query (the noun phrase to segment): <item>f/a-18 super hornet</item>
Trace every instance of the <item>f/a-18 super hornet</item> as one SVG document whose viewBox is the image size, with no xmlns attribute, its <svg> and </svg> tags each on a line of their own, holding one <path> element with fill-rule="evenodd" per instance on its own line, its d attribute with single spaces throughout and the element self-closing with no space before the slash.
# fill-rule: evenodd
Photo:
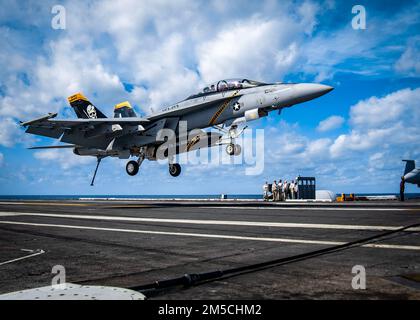
<svg viewBox="0 0 420 320">
<path fill-rule="evenodd" d="M 56 119 L 57 113 L 50 113 L 44 117 L 21 123 L 28 133 L 59 139 L 67 145 L 36 147 L 30 149 L 65 148 L 72 148 L 75 154 L 81 156 L 96 156 L 97 162 L 91 185 L 93 184 L 100 161 L 106 157 L 118 157 L 122 159 L 137 157 L 136 161 L 128 161 L 126 168 L 127 173 L 132 176 L 136 175 L 143 160 L 168 159 L 170 174 L 175 177 L 181 173 L 181 166 L 174 161 L 174 155 L 216 145 L 226 145 L 226 152 L 232 156 L 240 154 L 240 147 L 234 140 L 244 131 L 238 129 L 238 125 L 245 126 L 247 122 L 267 116 L 269 112 L 289 107 L 321 96 L 331 91 L 332 87 L 320 84 L 302 83 L 264 83 L 246 79 L 229 79 L 219 81 L 206 87 L 198 93 L 190 96 L 184 100 L 145 117 L 138 117 L 129 103 L 125 102 L 115 105 L 114 118 L 108 118 L 80 92 L 67 98 L 79 119 Z M 168 143 L 168 136 L 162 138 L 161 133 L 163 129 L 173 130 L 175 138 L 174 143 Z M 203 131 L 208 128 L 213 128 L 217 131 Z"/>
</svg>

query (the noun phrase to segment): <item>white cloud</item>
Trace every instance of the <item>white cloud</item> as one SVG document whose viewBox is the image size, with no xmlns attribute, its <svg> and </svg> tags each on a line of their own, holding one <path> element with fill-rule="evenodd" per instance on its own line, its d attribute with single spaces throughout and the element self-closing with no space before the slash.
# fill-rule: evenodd
<svg viewBox="0 0 420 320">
<path fill-rule="evenodd" d="M 352 129 L 350 133 L 341 135 L 337 138 L 331 146 L 330 150 L 332 157 L 339 157 L 357 151 L 362 151 L 371 150 L 378 147 L 385 148 L 408 146 L 412 149 L 417 148 L 420 144 L 420 128 L 418 125 L 420 122 L 420 110 L 417 104 L 420 98 L 420 88 L 413 89 L 407 88 L 389 94 L 381 98 L 373 97 L 360 101 L 350 108 L 350 122 Z"/>
<path fill-rule="evenodd" d="M 338 191 L 348 190 L 347 186 L 357 184 L 359 190 L 366 188 L 370 190 L 384 190 L 382 186 L 390 187 L 390 181 L 398 181 L 402 168 L 401 159 L 406 158 L 417 159 L 420 155 L 420 143 L 419 110 L 415 102 L 419 100 L 418 93 L 419 88 L 415 89 L 408 88 L 390 93 L 381 98 L 373 97 L 360 101 L 350 108 L 350 114 L 349 131 L 336 137 L 313 139 L 303 135 L 299 127 L 295 125 L 290 125 L 282 121 L 278 127 L 269 126 L 266 133 L 270 138 L 270 143 L 265 145 L 266 163 L 265 175 L 273 174 L 290 178 L 289 175 L 300 174 L 316 175 L 321 185 L 326 188 L 342 188 Z M 393 111 L 389 109 L 391 105 L 397 105 L 398 111 Z M 383 116 L 389 110 L 393 116 Z"/>
<path fill-rule="evenodd" d="M 19 142 L 22 132 L 23 131 L 19 130 L 19 125 L 11 118 L 6 118 L 0 117 L 0 145 L 2 145 L 6 147 L 11 147 L 17 143 Z"/>
<path fill-rule="evenodd" d="M 328 155 L 329 146 L 331 145 L 331 139 L 327 138 L 322 138 L 324 139 L 319 139 L 312 141 L 310 141 L 307 145 L 306 149 L 306 153 L 311 159 L 318 158 L 325 158 L 326 155 Z"/>
<path fill-rule="evenodd" d="M 206 38 L 207 23 L 204 15 L 200 13 L 199 4 L 195 2 L 185 1 L 170 2 L 160 1 L 142 1 L 125 0 L 116 2 L 110 1 L 97 3 L 92 13 L 97 21 L 102 23 L 102 31 L 106 32 L 113 41 L 116 58 L 113 63 L 118 65 L 118 72 L 130 82 L 139 84 L 143 87 L 147 87 L 146 96 L 142 95 L 140 101 L 137 94 L 130 96 L 133 101 L 141 106 L 148 113 L 150 108 L 156 110 L 182 99 L 198 89 L 200 80 L 194 68 L 193 56 L 194 52 L 194 46 L 199 39 Z"/>
<path fill-rule="evenodd" d="M 104 105 L 108 107 L 128 97 L 128 93 L 124 89 L 121 81 L 117 75 L 107 70 L 100 58 L 100 51 L 93 51 L 89 40 L 81 36 L 77 43 L 66 37 L 50 42 L 47 50 L 50 55 L 37 58 L 30 63 L 24 59 L 25 76 L 20 76 L 18 66 L 9 76 L 4 79 L 4 93 L 0 98 L 0 120 L 1 126 L 0 130 L 1 144 L 9 147 L 28 137 L 23 131 L 18 129 L 14 119 L 27 120 L 51 112 L 58 112 L 63 106 L 67 106 L 66 97 L 80 91 L 92 99 L 94 103 L 102 109 Z"/>
<path fill-rule="evenodd" d="M 343 117 L 339 116 L 331 116 L 326 119 L 320 122 L 317 128 L 317 130 L 321 132 L 325 132 L 331 130 L 336 129 L 341 127 L 345 120 Z"/>
<path fill-rule="evenodd" d="M 34 153 L 34 157 L 46 163 L 53 163 L 58 166 L 59 165 L 63 170 L 67 170 L 87 165 L 91 165 L 93 166 L 95 161 L 96 161 L 94 157 L 86 156 L 78 156 L 74 154 L 71 149 L 52 149 L 48 150 L 38 151 Z"/>
<path fill-rule="evenodd" d="M 381 143 L 385 143 L 386 139 L 392 136 L 395 130 L 391 128 L 389 129 L 380 129 L 364 131 L 361 132 L 356 130 L 351 131 L 349 134 L 344 134 L 337 137 L 333 143 L 330 148 L 330 153 L 333 158 L 337 158 L 348 155 L 355 155 L 354 152 L 365 151 L 369 150 L 376 146 L 380 145 Z"/>
<path fill-rule="evenodd" d="M 385 153 L 383 152 L 376 152 L 369 157 L 369 166 L 370 166 L 369 170 L 370 172 L 374 172 L 377 169 L 383 169 L 385 165 L 385 161 L 384 156 L 385 158 Z"/>
<path fill-rule="evenodd" d="M 304 29 L 305 33 L 309 35 L 313 32 L 315 28 L 318 23 L 316 16 L 318 13 L 320 9 L 318 4 L 314 2 L 309 1 L 305 1 L 299 6 L 297 10 L 301 18 L 300 19 L 300 24 Z"/>
<path fill-rule="evenodd" d="M 203 80 L 207 83 L 229 77 L 245 77 L 263 80 L 269 78 L 279 81 L 294 64 L 299 54 L 299 47 L 305 33 L 311 34 L 317 22 L 316 17 L 319 7 L 310 2 L 304 2 L 301 6 L 297 6 L 294 10 L 288 8 L 284 11 L 280 10 L 276 18 L 268 18 L 257 15 L 245 20 L 232 21 L 229 26 L 220 30 L 214 37 L 198 45 L 197 54 L 199 72 Z M 292 11 L 293 15 L 288 14 Z"/>
<path fill-rule="evenodd" d="M 420 54 L 420 37 L 416 37 L 410 40 L 405 50 L 401 56 L 395 64 L 395 68 L 398 72 L 412 76 L 420 76 L 420 62 L 419 58 Z"/>
<path fill-rule="evenodd" d="M 199 68 L 200 73 L 205 82 L 209 83 L 220 79 L 232 77 L 245 77 L 261 79 L 263 75 L 270 72 L 277 53 L 276 47 L 279 45 L 277 35 L 282 26 L 278 22 L 269 20 L 265 21 L 261 19 L 255 18 L 253 20 L 244 22 L 238 22 L 229 28 L 218 33 L 215 38 L 208 41 L 200 45 L 198 50 Z"/>
<path fill-rule="evenodd" d="M 349 11 L 349 21 L 338 28 L 320 32 L 315 36 L 308 39 L 300 45 L 300 55 L 299 62 L 295 64 L 294 70 L 302 71 L 315 76 L 315 81 L 319 82 L 333 78 L 337 72 L 351 73 L 369 76 L 376 76 L 382 73 L 390 73 L 394 70 L 391 66 L 395 64 L 395 46 L 386 46 L 396 38 L 403 38 L 410 27 L 415 28 L 420 16 L 419 3 L 404 7 L 386 18 L 380 15 L 369 15 L 368 20 L 368 28 L 364 30 L 352 30 L 350 22 L 351 15 Z M 396 67 L 399 71 L 416 68 L 415 61 L 416 49 L 410 49 L 400 58 L 401 62 Z M 404 51 L 404 47 L 400 47 L 397 51 Z M 324 15 L 330 12 L 325 10 Z"/>
<path fill-rule="evenodd" d="M 373 128 L 379 128 L 388 127 L 390 123 L 396 123 L 399 121 L 403 121 L 405 125 L 415 125 L 420 123 L 420 108 L 418 108 L 418 102 L 420 99 L 420 88 L 413 89 L 407 88 L 389 94 L 381 98 L 373 97 L 361 101 L 351 107 L 350 114 L 350 123 L 356 127 Z"/>
<path fill-rule="evenodd" d="M 3 166 L 4 160 L 4 156 L 1 152 L 0 154 L 0 167 Z"/>
</svg>

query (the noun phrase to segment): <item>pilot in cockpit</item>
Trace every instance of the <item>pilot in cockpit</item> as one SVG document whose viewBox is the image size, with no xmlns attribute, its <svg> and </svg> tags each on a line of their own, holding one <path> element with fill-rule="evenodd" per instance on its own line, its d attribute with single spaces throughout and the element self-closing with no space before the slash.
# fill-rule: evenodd
<svg viewBox="0 0 420 320">
<path fill-rule="evenodd" d="M 218 87 L 218 91 L 224 91 L 228 89 L 228 86 L 226 82 L 225 81 L 221 81 L 220 83 L 219 81 Z"/>
</svg>

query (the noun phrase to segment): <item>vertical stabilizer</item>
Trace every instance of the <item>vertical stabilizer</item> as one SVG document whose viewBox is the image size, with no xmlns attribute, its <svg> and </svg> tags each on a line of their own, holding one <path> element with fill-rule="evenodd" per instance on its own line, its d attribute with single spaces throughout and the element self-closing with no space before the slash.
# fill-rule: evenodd
<svg viewBox="0 0 420 320">
<path fill-rule="evenodd" d="M 87 119 L 107 118 L 106 117 L 98 108 L 97 108 L 81 93 L 77 93 L 69 97 L 68 96 L 68 101 L 75 112 L 78 118 Z"/>
<path fill-rule="evenodd" d="M 415 168 L 415 161 L 413 160 L 401 160 L 405 162 L 406 162 L 405 170 L 404 171 L 404 175 L 405 175 L 409 172 L 413 171 Z"/>
<path fill-rule="evenodd" d="M 114 110 L 114 118 L 119 118 L 119 117 L 123 118 L 130 117 L 137 117 L 137 116 L 131 105 L 128 101 L 125 101 L 115 105 Z"/>
</svg>

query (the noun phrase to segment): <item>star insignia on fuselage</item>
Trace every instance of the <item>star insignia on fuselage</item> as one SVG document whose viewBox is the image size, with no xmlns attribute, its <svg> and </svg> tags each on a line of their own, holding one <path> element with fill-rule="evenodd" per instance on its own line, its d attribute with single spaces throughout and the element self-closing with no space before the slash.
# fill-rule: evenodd
<svg viewBox="0 0 420 320">
<path fill-rule="evenodd" d="M 241 107 L 239 102 L 236 102 L 233 106 L 233 110 L 235 111 L 239 111 Z"/>
</svg>

